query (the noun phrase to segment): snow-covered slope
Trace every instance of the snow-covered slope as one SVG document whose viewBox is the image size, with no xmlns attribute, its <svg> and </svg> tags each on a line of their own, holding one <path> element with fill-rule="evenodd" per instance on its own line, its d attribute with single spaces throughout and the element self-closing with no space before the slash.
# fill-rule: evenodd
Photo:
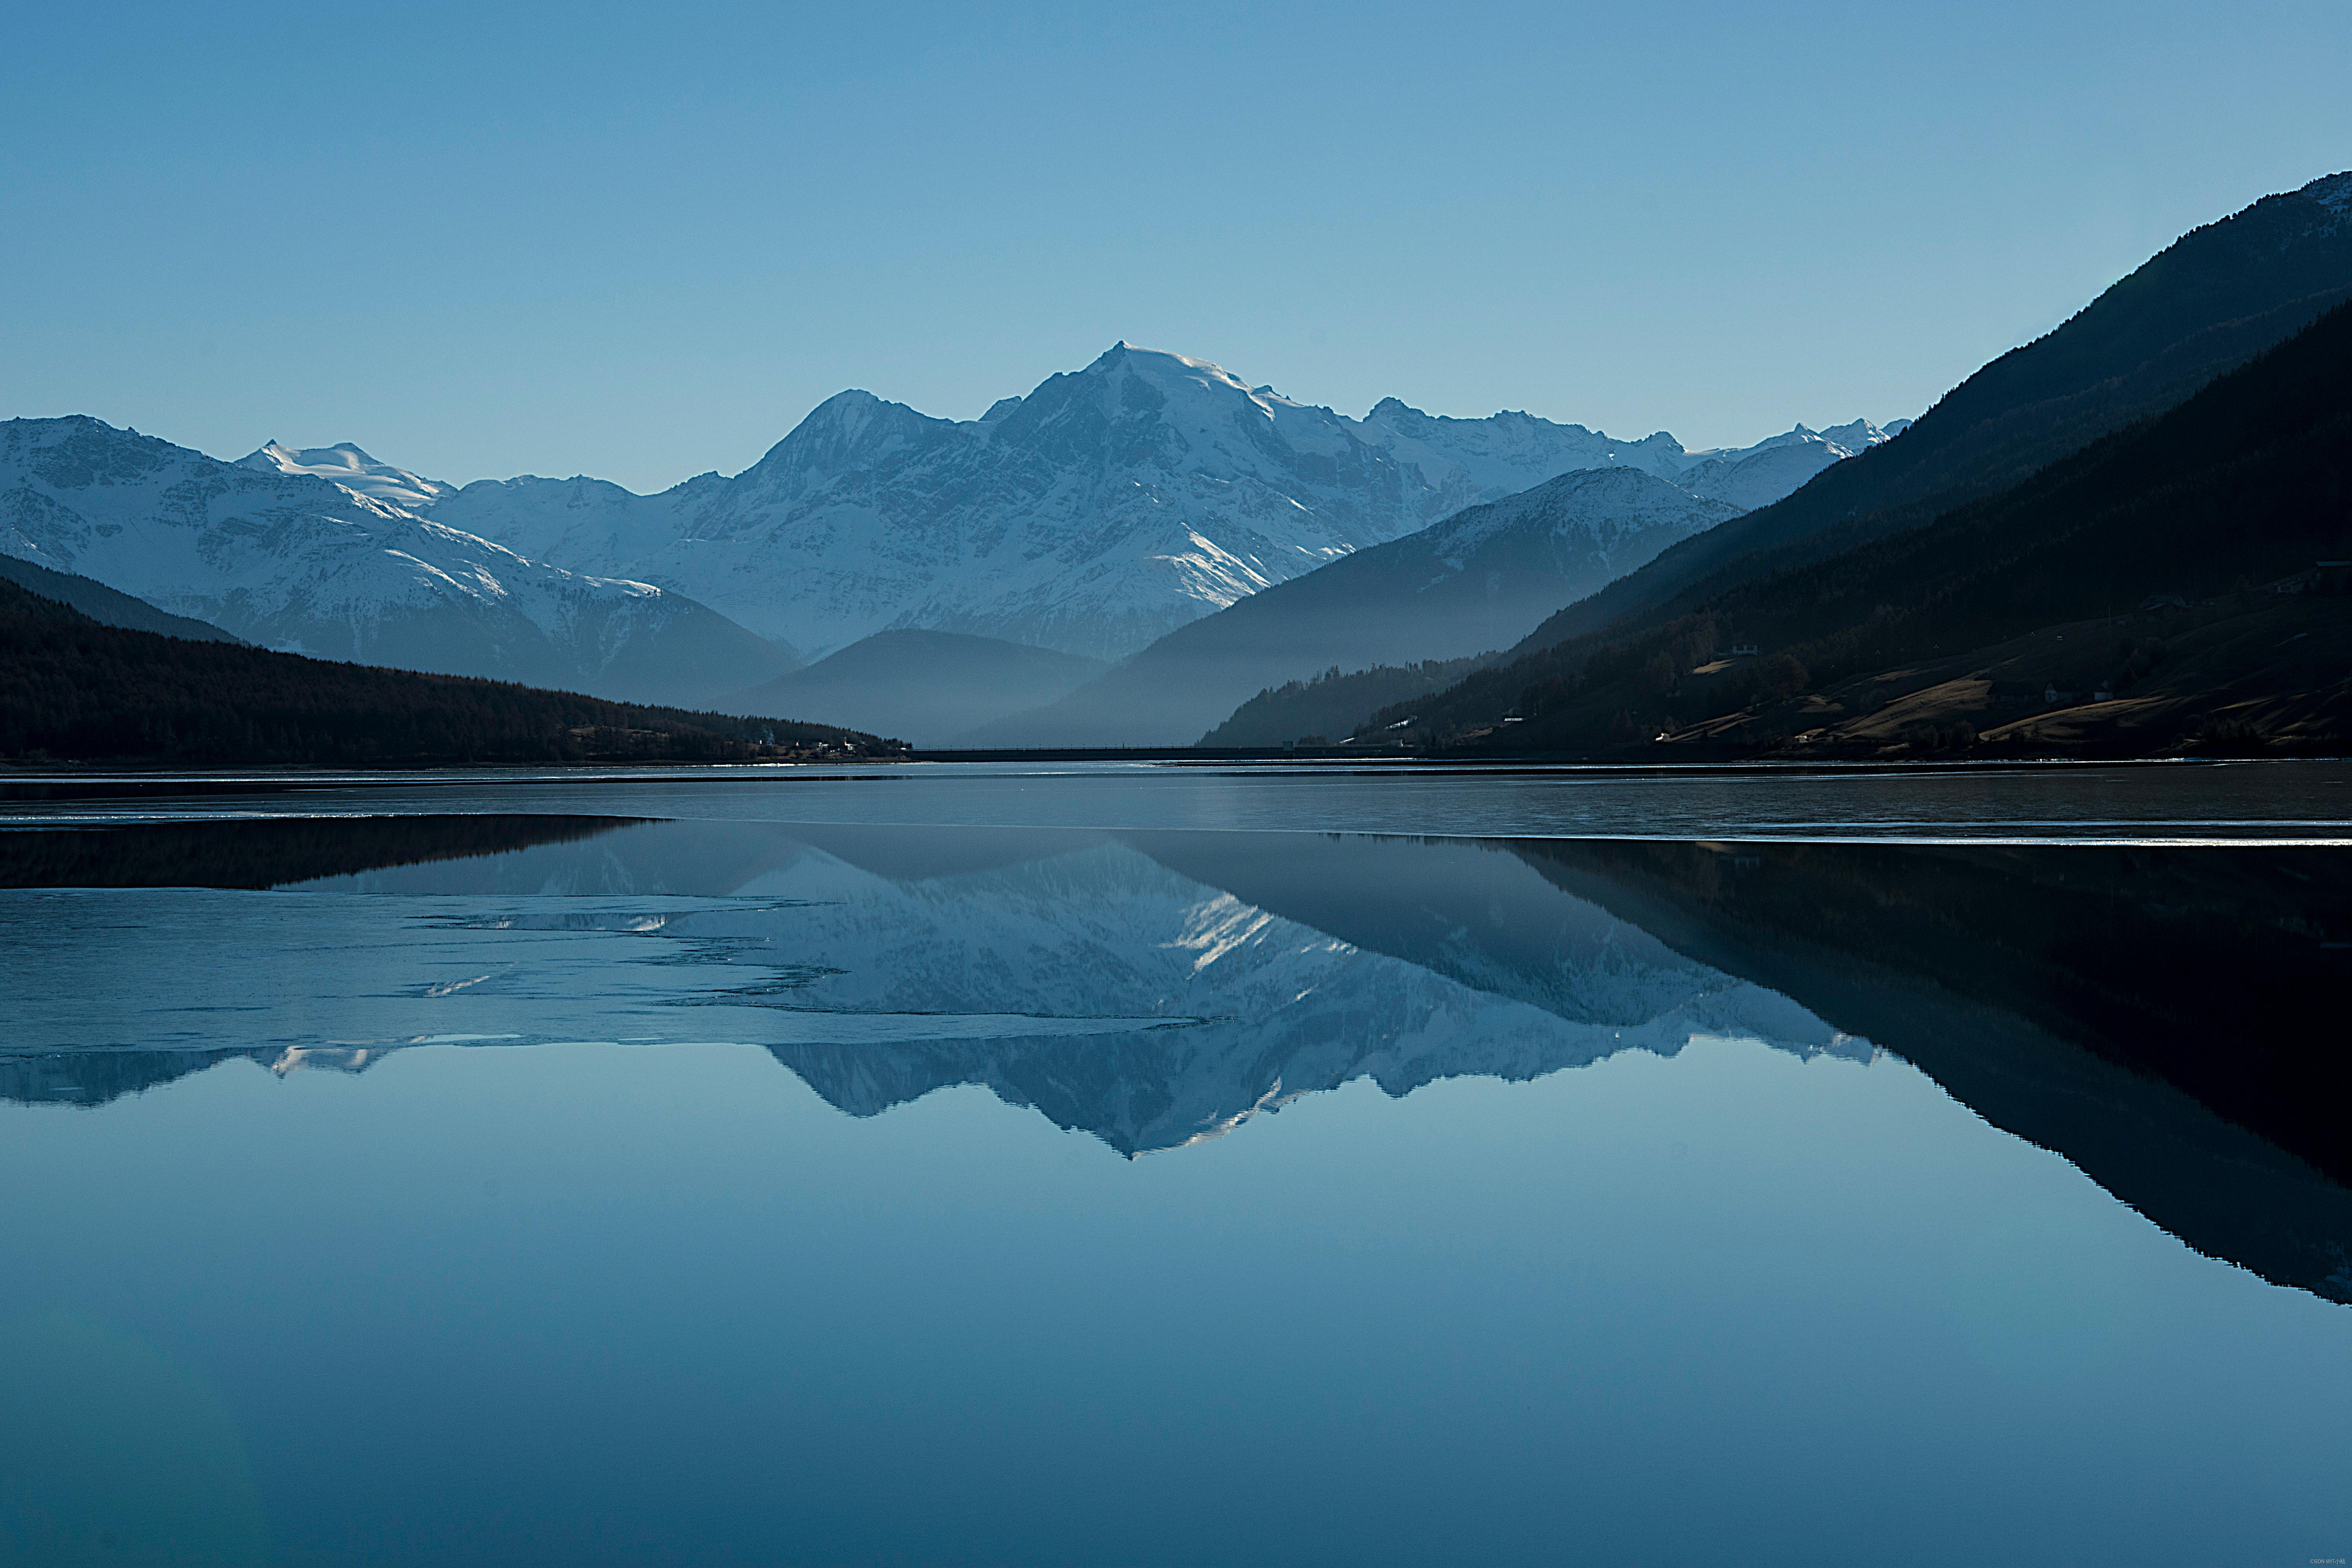
<svg viewBox="0 0 2352 1568">
<path fill-rule="evenodd" d="M 640 583 L 586 576 L 544 565 L 437 521 L 427 521 L 309 472 L 225 462 L 84 416 L 0 423 L 0 553 L 92 578 L 174 613 L 198 617 L 269 648 L 403 668 L 499 678 L 642 700 L 692 701 L 789 666 L 791 656 L 690 599 Z"/>
<path fill-rule="evenodd" d="M 1016 746 L 1180 745 L 1192 743 L 1257 692 L 1336 667 L 1345 670 L 1457 657 L 1510 646 L 1561 606 L 1649 561 L 1668 546 L 1739 513 L 1736 506 L 1698 497 L 1636 466 L 1577 469 L 1501 500 L 1473 506 L 1408 537 L 1359 552 L 1183 626 L 1052 705 L 974 730 L 973 744 Z"/>
<path fill-rule="evenodd" d="M 1118 344 L 1082 371 L 1052 376 L 1025 397 L 1002 399 L 979 421 L 947 422 L 855 390 L 829 398 L 752 468 L 730 479 L 709 474 L 649 498 L 591 479 L 482 481 L 433 500 L 429 516 L 541 559 L 674 587 L 758 630 L 820 653 L 893 626 L 969 632 L 1103 658 L 1124 657 L 1178 626 L 1352 552 L 1410 534 L 1451 514 L 1577 468 L 1625 465 L 1666 478 L 1706 463 L 1709 484 L 1752 495 L 1817 472 L 1787 458 L 1735 484 L 1743 453 L 1689 454 L 1664 433 L 1631 442 L 1516 413 L 1471 421 L 1431 416 L 1390 398 L 1360 421 L 1253 386 L 1207 361 Z"/>
<path fill-rule="evenodd" d="M 1366 438 L 1404 464 L 1433 474 L 1455 474 L 1471 489 L 1491 495 L 1526 488 L 1528 475 L 1546 477 L 1572 469 L 1628 466 L 1670 479 L 1693 459 L 1671 436 L 1661 432 L 1633 442 L 1620 441 L 1577 425 L 1561 426 L 1519 412 L 1506 411 L 1478 420 L 1428 415 L 1392 397 L 1381 400 L 1356 426 Z"/>
</svg>

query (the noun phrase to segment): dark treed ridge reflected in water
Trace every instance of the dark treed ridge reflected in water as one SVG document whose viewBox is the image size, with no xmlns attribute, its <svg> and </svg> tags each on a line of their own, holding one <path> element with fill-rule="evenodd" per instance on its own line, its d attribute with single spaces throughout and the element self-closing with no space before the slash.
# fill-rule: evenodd
<svg viewBox="0 0 2352 1568">
<path fill-rule="evenodd" d="M 1985 780 L 1936 832 L 1897 785 L 1769 779 L 1723 834 L 1641 835 L 1629 780 L 1301 779 L 1282 771 L 923 773 L 904 780 L 428 785 L 22 802 L 0 838 L 0 1172 L 16 1194 L 0 1321 L 26 1352 L 3 1391 L 26 1416 L 0 1445 L 0 1560 L 225 1562 L 1756 1562 L 2298 1563 L 2352 1545 L 2352 1151 L 2345 1128 L 2352 889 L 2339 769 L 2259 771 L 2158 774 L 2022 780 L 2035 824 L 2001 820 Z M 1691 826 L 1690 780 L 1658 784 L 1662 821 Z M 363 1461 L 328 1488 L 310 1468 L 329 1451 Z M 152 1450 L 178 1433 L 180 1479 Z"/>
</svg>

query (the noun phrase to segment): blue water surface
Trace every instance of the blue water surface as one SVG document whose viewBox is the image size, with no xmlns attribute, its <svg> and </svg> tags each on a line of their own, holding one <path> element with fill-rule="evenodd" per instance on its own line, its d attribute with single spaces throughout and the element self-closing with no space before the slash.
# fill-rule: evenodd
<svg viewBox="0 0 2352 1568">
<path fill-rule="evenodd" d="M 2347 834 L 2342 770 L 1877 783 L 1722 780 L 1318 777 L 1284 770 L 979 770 L 866 780 L 478 781 L 17 804 L 1 837 L 89 868 L 1 891 L 0 1559 L 28 1563 L 740 1564 L 2300 1563 L 2352 1551 L 2352 1271 L 2330 1284 L 2338 1186 L 2191 1096 L 2080 1049 L 2050 1014 L 1939 977 L 1911 994 L 1875 948 L 1778 969 L 1713 881 L 1800 874 L 1808 840 L 2066 842 L 2085 875 L 2175 876 L 2151 855 L 2287 855 L 2146 845 L 2294 840 L 2326 877 Z M 2096 1112 L 2080 1146 L 2044 1147 L 1947 1063 L 1981 1033 L 2009 1084 L 2044 1070 Z M 2193 1222 L 2165 1207 L 2163 1139 L 2300 1194 L 2289 1243 L 2259 1197 Z M 1673 840 L 1650 866 L 1528 845 L 1580 832 Z M 261 824 L 228 855 L 258 887 L 218 874 L 220 824 Z M 2249 984 L 2215 972 L 2153 980 L 2176 988 Z"/>
</svg>

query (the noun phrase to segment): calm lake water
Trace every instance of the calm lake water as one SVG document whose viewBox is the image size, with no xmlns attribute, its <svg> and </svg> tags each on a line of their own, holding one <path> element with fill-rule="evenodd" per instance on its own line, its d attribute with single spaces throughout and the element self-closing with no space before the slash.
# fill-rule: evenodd
<svg viewBox="0 0 2352 1568">
<path fill-rule="evenodd" d="M 2352 1553 L 2352 1140 L 2346 1137 L 2352 938 L 2352 766 L 2310 763 L 1861 775 L 1124 766 L 167 782 L 5 786 L 0 823 L 0 1562 L 37 1563 L 1487 1564 L 2302 1564 Z"/>
</svg>

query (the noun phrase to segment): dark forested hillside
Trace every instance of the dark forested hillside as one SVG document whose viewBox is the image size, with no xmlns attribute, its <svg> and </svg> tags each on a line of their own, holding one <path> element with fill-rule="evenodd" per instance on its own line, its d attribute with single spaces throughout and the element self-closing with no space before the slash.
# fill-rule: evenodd
<svg viewBox="0 0 2352 1568">
<path fill-rule="evenodd" d="M 2263 201 L 2180 238 L 2046 336 L 1996 359 L 1955 388 L 1896 439 L 1834 466 L 1791 496 L 1677 545 L 1643 568 L 1549 618 L 1512 652 L 1525 653 L 1601 630 L 1623 630 L 1675 616 L 1735 582 L 1801 564 L 1868 539 L 1921 525 L 1949 508 L 2006 488 L 2108 433 L 2176 405 L 2215 377 L 2285 339 L 2352 294 L 2352 174 L 2339 174 Z"/>
<path fill-rule="evenodd" d="M 171 614 L 147 602 L 87 577 L 54 570 L 0 553 L 0 582 L 12 583 L 34 595 L 66 605 L 104 625 L 145 631 L 194 641 L 239 642 L 243 640 L 207 622 Z"/>
<path fill-rule="evenodd" d="M 897 743 L 828 726 L 644 707 L 470 678 L 441 677 L 321 661 L 227 643 L 191 641 L 100 624 L 66 605 L 0 581 L 0 758 L 226 765 L 271 763 L 404 766 L 436 763 L 607 760 L 732 761 L 804 756 L 897 754 Z"/>
<path fill-rule="evenodd" d="M 2352 645 L 2352 608 L 2337 562 L 2352 552 L 2352 307 L 2341 308 L 2168 415 L 2108 437 L 1998 496 L 1949 511 L 1932 524 L 1721 590 L 1676 618 L 1633 634 L 1580 638 L 1483 672 L 1413 709 L 1417 731 L 1441 742 L 1485 731 L 1481 745 L 1596 753 L 1675 741 L 1749 752 L 1796 742 L 1842 749 L 2016 742 L 2145 752 L 2233 724 L 2256 739 L 2339 744 L 2352 718 L 2352 667 L 2330 662 Z M 2074 731 L 2049 722 L 2055 711 L 2074 713 Z"/>
<path fill-rule="evenodd" d="M 1310 680 L 1290 682 L 1261 690 L 1197 743 L 1207 748 L 1267 747 L 1345 741 L 1373 711 L 1445 689 L 1500 656 L 1490 653 L 1447 660 L 1430 660 L 1402 666 L 1384 665 L 1346 673 L 1335 666 Z"/>
</svg>

